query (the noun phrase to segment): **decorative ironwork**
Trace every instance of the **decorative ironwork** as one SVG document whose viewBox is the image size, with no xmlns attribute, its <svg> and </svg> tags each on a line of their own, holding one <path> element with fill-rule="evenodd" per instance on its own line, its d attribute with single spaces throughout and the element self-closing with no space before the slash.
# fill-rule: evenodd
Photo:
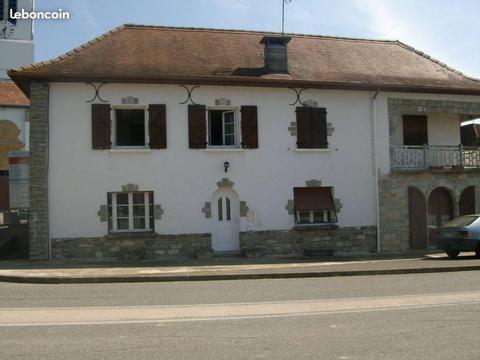
<svg viewBox="0 0 480 360">
<path fill-rule="evenodd" d="M 103 83 L 103 82 L 98 85 L 95 85 L 95 84 L 91 82 L 87 82 L 87 84 L 92 86 L 93 87 L 95 91 L 95 93 L 94 97 L 90 100 L 85 101 L 88 103 L 94 102 L 96 98 L 97 99 L 102 102 L 108 102 L 100 97 L 99 91 L 102 86 L 106 84 L 107 83 Z"/>
<path fill-rule="evenodd" d="M 457 146 L 393 146 L 393 166 L 397 169 L 413 170 L 424 169 L 444 169 L 455 168 L 476 169 L 480 168 L 480 148 L 476 147 L 466 147 L 461 145 Z"/>
<path fill-rule="evenodd" d="M 181 104 L 185 104 L 189 102 L 189 101 L 194 105 L 198 105 L 198 104 L 194 102 L 192 98 L 192 94 L 193 90 L 200 87 L 199 85 L 194 86 L 189 89 L 187 86 L 183 85 L 178 85 L 183 88 L 187 91 L 187 97 L 185 101 L 178 103 Z"/>
<path fill-rule="evenodd" d="M 293 87 L 288 88 L 292 90 L 296 93 L 296 99 L 294 103 L 288 104 L 292 106 L 293 106 L 299 103 L 303 106 L 307 106 L 309 105 L 301 101 L 301 95 L 303 91 L 307 90 L 307 88 L 302 88 L 298 89 Z"/>
</svg>

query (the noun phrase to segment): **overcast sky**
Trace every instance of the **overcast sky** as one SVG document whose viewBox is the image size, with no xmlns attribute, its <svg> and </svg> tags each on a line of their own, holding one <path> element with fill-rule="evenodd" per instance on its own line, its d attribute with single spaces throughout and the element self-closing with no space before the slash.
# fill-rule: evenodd
<svg viewBox="0 0 480 360">
<path fill-rule="evenodd" d="M 286 5 L 285 27 L 287 32 L 381 39 L 398 39 L 469 75 L 480 79 L 480 0 L 293 0 Z M 61 21 L 41 20 L 35 22 L 35 53 L 36 61 L 46 60 L 59 55 L 123 23 L 239 29 L 281 31 L 281 5 L 283 0 L 64 0 L 35 0 L 36 10 L 56 10 L 60 8 L 70 12 L 70 19 Z"/>
</svg>

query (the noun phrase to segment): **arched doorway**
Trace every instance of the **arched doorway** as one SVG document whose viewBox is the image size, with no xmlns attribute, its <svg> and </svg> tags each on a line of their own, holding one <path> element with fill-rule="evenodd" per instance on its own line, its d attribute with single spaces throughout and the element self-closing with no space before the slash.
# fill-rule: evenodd
<svg viewBox="0 0 480 360">
<path fill-rule="evenodd" d="M 465 188 L 460 197 L 459 204 L 459 215 L 463 215 L 474 214 L 476 213 L 475 192 L 475 188 L 474 186 L 470 186 L 466 188 Z"/>
<path fill-rule="evenodd" d="M 452 197 L 450 193 L 446 188 L 442 187 L 438 187 L 431 192 L 428 198 L 428 225 L 429 245 L 431 246 L 436 244 L 436 241 L 438 232 L 438 228 L 450 220 L 454 218 L 453 202 Z"/>
<path fill-rule="evenodd" d="M 239 239 L 240 227 L 240 202 L 237 193 L 231 188 L 222 187 L 215 192 L 212 197 L 212 249 L 216 252 L 238 252 L 240 249 Z"/>
<path fill-rule="evenodd" d="M 408 187 L 409 209 L 409 227 L 410 232 L 409 237 L 411 250 L 419 250 L 427 248 L 427 210 L 425 197 L 421 191 L 414 187 Z"/>
</svg>

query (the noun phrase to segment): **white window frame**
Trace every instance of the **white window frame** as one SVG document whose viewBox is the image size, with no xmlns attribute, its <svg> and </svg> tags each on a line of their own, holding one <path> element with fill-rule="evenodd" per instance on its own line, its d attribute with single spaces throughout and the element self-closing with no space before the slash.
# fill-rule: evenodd
<svg viewBox="0 0 480 360">
<path fill-rule="evenodd" d="M 207 148 L 220 149 L 241 149 L 241 129 L 239 115 L 239 107 L 223 107 L 207 107 L 206 116 L 206 138 Z M 234 119 L 234 145 L 211 145 L 210 142 L 210 111 L 221 111 L 225 113 L 229 112 L 233 113 Z M 224 127 L 225 125 L 225 119 L 222 113 L 222 131 L 223 143 L 225 144 L 225 131 Z"/>
<path fill-rule="evenodd" d="M 112 137 L 111 140 L 113 150 L 114 149 L 149 149 L 149 145 L 148 120 L 148 107 L 143 105 L 117 105 L 112 107 L 112 129 L 111 133 Z M 137 110 L 144 110 L 144 130 L 145 146 L 116 146 L 116 129 L 117 127 L 116 110 L 130 110 L 128 109 Z"/>
<path fill-rule="evenodd" d="M 128 229 L 117 229 L 117 194 L 126 194 L 123 192 L 114 192 L 110 193 L 111 197 L 111 207 L 112 215 L 111 219 L 112 223 L 112 228 L 108 230 L 111 233 L 117 233 L 140 232 L 154 232 L 154 224 L 150 222 L 150 205 L 154 205 L 149 203 L 149 191 L 144 192 L 138 191 L 137 193 L 144 193 L 145 219 L 145 229 L 134 229 L 133 202 L 133 196 L 134 192 L 128 192 L 128 220 L 129 224 Z"/>
<path fill-rule="evenodd" d="M 339 222 L 338 221 L 335 210 L 296 210 L 295 213 L 295 223 L 300 226 L 305 225 L 313 225 L 332 224 L 336 224 Z M 306 212 L 308 211 L 309 213 L 309 223 L 301 223 L 300 220 L 300 212 Z M 314 219 L 314 212 L 319 212 L 322 211 L 323 213 L 323 222 L 315 222 Z M 332 221 L 328 222 L 328 213 L 330 213 L 330 219 L 334 219 L 336 221 Z"/>
</svg>

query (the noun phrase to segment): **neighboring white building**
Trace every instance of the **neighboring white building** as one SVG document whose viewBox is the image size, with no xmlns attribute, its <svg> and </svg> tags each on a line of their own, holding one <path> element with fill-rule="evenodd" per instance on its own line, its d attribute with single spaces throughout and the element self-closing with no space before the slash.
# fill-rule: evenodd
<svg viewBox="0 0 480 360">
<path fill-rule="evenodd" d="M 29 101 L 7 75 L 8 69 L 32 63 L 34 59 L 33 30 L 32 20 L 18 20 L 9 18 L 10 8 L 14 11 L 23 9 L 27 11 L 33 11 L 33 0 L 0 0 L 0 211 L 19 207 L 23 208 L 28 207 L 27 184 L 26 177 L 28 173 L 28 165 L 25 161 L 28 157 L 29 143 L 29 122 L 28 113 Z M 10 151 L 20 151 L 13 160 L 13 170 L 9 167 L 9 155 Z M 11 169 L 14 174 L 10 176 Z"/>
<path fill-rule="evenodd" d="M 434 245 L 434 234 L 427 235 L 427 223 L 433 228 L 456 214 L 478 210 L 480 155 L 478 149 L 463 149 L 460 145 L 460 122 L 480 112 L 480 82 L 465 76 L 399 42 L 339 38 L 290 34 L 285 37 L 270 33 L 124 25 L 54 60 L 10 71 L 10 75 L 32 100 L 31 151 L 35 177 L 31 179 L 30 194 L 32 209 L 30 257 L 35 258 L 158 258 L 166 255 L 201 256 L 205 251 L 283 254 L 318 252 L 400 252 Z"/>
</svg>

